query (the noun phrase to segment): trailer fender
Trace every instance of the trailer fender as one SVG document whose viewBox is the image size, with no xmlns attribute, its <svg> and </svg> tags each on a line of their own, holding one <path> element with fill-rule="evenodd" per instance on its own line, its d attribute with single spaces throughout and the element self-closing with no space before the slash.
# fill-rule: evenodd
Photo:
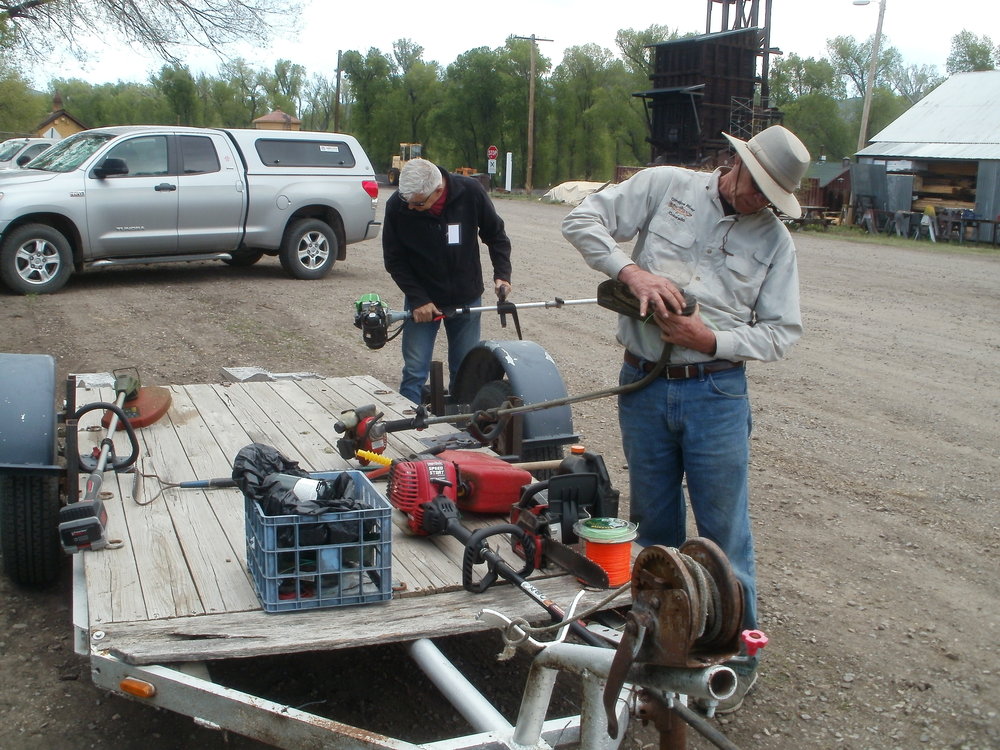
<svg viewBox="0 0 1000 750">
<path fill-rule="evenodd" d="M 0 353 L 0 426 L 0 471 L 43 468 L 50 469 L 55 466 L 57 418 L 55 407 L 55 359 L 50 355 Z"/>
<path fill-rule="evenodd" d="M 512 394 L 520 398 L 524 404 L 532 404 L 567 397 L 567 391 L 553 359 L 544 349 L 535 342 L 524 340 L 497 341 L 487 340 L 479 343 L 463 360 L 457 373 L 453 396 L 453 402 L 472 405 L 484 387 L 496 381 L 507 380 Z M 573 432 L 572 413 L 569 404 L 523 414 L 523 444 L 529 448 L 559 446 L 578 441 L 578 436 Z"/>
</svg>

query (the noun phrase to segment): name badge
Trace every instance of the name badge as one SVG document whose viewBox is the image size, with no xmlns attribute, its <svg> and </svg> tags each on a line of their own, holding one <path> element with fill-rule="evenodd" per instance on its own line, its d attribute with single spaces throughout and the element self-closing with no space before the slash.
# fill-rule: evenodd
<svg viewBox="0 0 1000 750">
<path fill-rule="evenodd" d="M 448 224 L 447 230 L 448 244 L 453 245 L 461 243 L 460 234 L 460 224 Z"/>
</svg>

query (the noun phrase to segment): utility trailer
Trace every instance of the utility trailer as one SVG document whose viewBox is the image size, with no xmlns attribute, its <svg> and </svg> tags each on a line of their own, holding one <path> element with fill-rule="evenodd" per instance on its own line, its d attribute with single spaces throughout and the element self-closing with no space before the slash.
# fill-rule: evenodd
<svg viewBox="0 0 1000 750">
<path fill-rule="evenodd" d="M 685 727 L 690 724 L 720 747 L 732 747 L 713 726 L 687 708 L 685 695 L 721 700 L 733 692 L 736 676 L 721 662 L 735 653 L 732 634 L 724 634 L 714 653 L 692 650 L 690 611 L 699 608 L 694 585 L 681 570 L 675 583 L 671 559 L 645 550 L 656 597 L 634 596 L 645 575 L 633 568 L 632 615 L 642 601 L 655 604 L 623 632 L 590 626 L 608 641 L 608 648 L 564 642 L 566 634 L 539 636 L 530 626 L 552 624 L 544 609 L 516 586 L 502 583 L 476 595 L 462 589 L 463 545 L 452 537 L 411 535 L 404 514 L 392 510 L 392 599 L 364 605 L 272 613 L 262 611 L 246 561 L 247 533 L 242 492 L 232 488 L 179 488 L 171 484 L 230 476 L 235 455 L 250 443 L 268 444 L 310 471 L 355 469 L 334 450 L 334 425 L 345 411 L 372 402 L 391 419 L 411 414 L 413 405 L 374 378 L 361 376 L 170 386 L 171 406 L 161 420 L 136 430 L 140 456 L 132 472 L 108 472 L 102 487 L 109 547 L 73 555 L 73 621 L 76 651 L 90 660 L 93 683 L 117 694 L 192 717 L 198 722 L 286 748 L 330 747 L 360 749 L 551 747 L 617 748 L 631 716 L 651 717 L 664 736 L 664 747 L 683 748 Z M 474 729 L 471 734 L 418 744 L 314 714 L 212 681 L 213 663 L 391 644 L 406 642 L 411 656 Z M 511 648 L 525 649 L 533 658 L 516 723 L 509 723 L 442 654 L 430 639 L 471 634 L 492 628 L 502 629 Z M 572 575 L 536 575 L 525 586 L 574 612 L 629 605 L 629 594 L 610 602 L 605 591 L 584 590 Z M 404 458 L 453 433 L 448 425 L 431 425 L 425 431 L 390 433 L 386 456 Z M 568 672 L 581 680 L 580 715 L 550 718 L 549 707 L 559 672 Z M 82 414 L 74 431 L 80 453 L 97 452 L 106 436 L 99 409 Z M 76 402 L 115 402 L 113 387 L 79 387 Z M 130 440 L 116 432 L 115 453 L 128 454 Z M 733 581 L 730 573 L 720 587 L 724 602 Z M 495 523 L 494 519 L 465 520 L 470 527 Z M 738 624 L 742 602 L 726 619 Z M 676 644 L 664 646 L 679 631 Z"/>
</svg>

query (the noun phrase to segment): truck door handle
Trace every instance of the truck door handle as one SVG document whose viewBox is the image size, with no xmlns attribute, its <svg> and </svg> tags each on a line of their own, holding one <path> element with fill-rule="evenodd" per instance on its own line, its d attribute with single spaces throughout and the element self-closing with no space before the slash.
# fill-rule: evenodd
<svg viewBox="0 0 1000 750">
<path fill-rule="evenodd" d="M 165 183 L 160 183 L 154 187 L 154 191 L 176 191 L 177 187 L 175 184 Z"/>
</svg>

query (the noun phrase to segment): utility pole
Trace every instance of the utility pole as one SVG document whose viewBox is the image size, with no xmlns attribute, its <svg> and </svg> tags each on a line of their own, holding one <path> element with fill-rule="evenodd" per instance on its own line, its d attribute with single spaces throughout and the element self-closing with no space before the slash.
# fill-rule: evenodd
<svg viewBox="0 0 1000 750">
<path fill-rule="evenodd" d="M 335 96 L 333 125 L 334 132 L 340 132 L 340 109 L 341 87 L 341 50 L 337 51 L 337 64 L 336 77 Z"/>
<path fill-rule="evenodd" d="M 886 0 L 880 0 L 878 17 L 875 35 L 873 39 L 868 75 L 865 84 L 863 103 L 857 148 L 859 152 L 867 145 L 867 135 L 875 78 L 880 48 Z M 855 193 L 853 179 L 847 214 L 848 225 L 853 225 L 855 217 L 854 205 L 855 201 Z M 853 4 L 859 6 L 869 5 L 872 0 L 854 0 Z"/>
<path fill-rule="evenodd" d="M 885 10 L 885 0 L 880 0 L 879 11 L 876 30 L 874 38 L 868 74 L 865 87 L 860 129 L 857 150 L 862 150 L 867 142 L 867 135 L 874 85 L 874 81 L 877 69 Z"/>
<path fill-rule="evenodd" d="M 526 193 L 530 194 L 533 189 L 534 130 L 535 75 L 536 71 L 536 41 L 554 41 L 550 39 L 537 38 L 533 33 L 530 37 L 515 36 L 512 38 L 531 41 L 529 83 L 528 116 L 527 145 L 527 157 L 525 187 Z"/>
</svg>

